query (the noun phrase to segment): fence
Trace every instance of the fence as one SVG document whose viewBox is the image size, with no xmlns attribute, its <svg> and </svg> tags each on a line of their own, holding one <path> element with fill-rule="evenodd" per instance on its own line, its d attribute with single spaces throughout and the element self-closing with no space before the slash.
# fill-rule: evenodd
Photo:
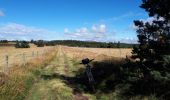
<svg viewBox="0 0 170 100">
<path fill-rule="evenodd" d="M 0 71 L 3 72 L 7 73 L 8 72 L 8 68 L 9 68 L 15 65 L 22 66 L 20 65 L 25 66 L 26 64 L 26 63 L 32 59 L 34 59 L 40 57 L 45 57 L 46 54 L 54 49 L 55 48 L 46 48 L 46 49 L 30 51 L 20 53 L 12 54 L 14 55 L 9 54 L 3 55 L 0 56 Z"/>
</svg>

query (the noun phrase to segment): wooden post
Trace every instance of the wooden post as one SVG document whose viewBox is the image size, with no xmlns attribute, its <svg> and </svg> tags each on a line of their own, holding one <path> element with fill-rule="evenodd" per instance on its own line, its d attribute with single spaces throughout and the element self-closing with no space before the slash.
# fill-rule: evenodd
<svg viewBox="0 0 170 100">
<path fill-rule="evenodd" d="M 23 64 L 25 67 L 26 63 L 25 52 L 24 54 L 23 52 Z"/>
<path fill-rule="evenodd" d="M 6 66 L 4 66 L 4 72 L 7 73 L 8 73 L 9 62 L 9 58 L 7 54 L 5 57 Z"/>
<path fill-rule="evenodd" d="M 38 56 L 38 50 L 37 52 L 37 58 Z"/>
<path fill-rule="evenodd" d="M 120 57 L 121 59 L 121 48 L 119 48 Z"/>
<path fill-rule="evenodd" d="M 34 51 L 32 51 L 32 57 L 34 57 Z"/>
</svg>

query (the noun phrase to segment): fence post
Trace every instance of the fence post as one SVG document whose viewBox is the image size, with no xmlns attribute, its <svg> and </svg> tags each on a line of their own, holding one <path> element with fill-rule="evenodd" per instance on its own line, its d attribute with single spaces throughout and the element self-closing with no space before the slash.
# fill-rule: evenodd
<svg viewBox="0 0 170 100">
<path fill-rule="evenodd" d="M 23 52 L 23 64 L 25 67 L 26 63 L 25 52 L 24 54 Z"/>
<path fill-rule="evenodd" d="M 34 51 L 32 51 L 32 57 L 34 57 Z"/>
<path fill-rule="evenodd" d="M 37 52 L 37 58 L 38 56 L 38 50 Z"/>
<path fill-rule="evenodd" d="M 4 66 L 4 72 L 7 73 L 8 73 L 9 61 L 9 56 L 7 54 L 5 57 L 6 66 Z"/>
<path fill-rule="evenodd" d="M 120 57 L 121 59 L 121 48 L 119 48 Z"/>
</svg>

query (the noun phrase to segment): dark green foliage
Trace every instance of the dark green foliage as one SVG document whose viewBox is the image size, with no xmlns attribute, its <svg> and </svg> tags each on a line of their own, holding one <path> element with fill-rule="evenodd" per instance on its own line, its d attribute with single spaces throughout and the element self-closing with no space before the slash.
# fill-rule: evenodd
<svg viewBox="0 0 170 100">
<path fill-rule="evenodd" d="M 50 41 L 38 40 L 33 40 L 32 38 L 32 40 L 27 43 L 32 43 L 36 45 L 37 45 L 37 47 L 52 46 L 59 45 L 63 45 L 77 47 L 85 47 L 100 48 L 132 48 L 134 44 L 122 43 L 119 42 L 121 41 L 116 42 L 118 43 L 114 42 L 115 43 L 111 42 L 106 43 L 108 42 L 103 42 L 87 41 L 71 40 L 54 40 Z M 18 44 L 24 41 L 9 41 L 9 42 L 16 42 L 16 47 L 19 47 L 20 44 Z M 0 43 L 4 43 L 8 42 L 8 41 L 9 40 L 0 40 Z M 137 43 L 136 45 L 138 45 Z"/>
<path fill-rule="evenodd" d="M 0 43 L 8 43 L 8 40 L 0 40 Z"/>
<path fill-rule="evenodd" d="M 38 46 L 36 47 L 44 47 L 45 46 L 45 42 L 43 40 L 39 40 L 34 43 Z"/>
<path fill-rule="evenodd" d="M 119 40 L 116 46 L 118 48 L 120 48 L 120 42 Z"/>
<path fill-rule="evenodd" d="M 35 42 L 32 38 L 30 42 L 31 43 L 35 43 Z"/>
<path fill-rule="evenodd" d="M 139 45 L 133 47 L 132 58 L 136 59 L 137 57 L 140 60 L 135 63 L 128 62 L 126 66 L 124 66 L 125 74 L 126 78 L 125 79 L 131 83 L 133 87 L 131 88 L 137 93 L 141 93 L 146 95 L 155 93 L 157 96 L 161 96 L 165 99 L 170 99 L 169 94 L 170 96 L 170 84 L 169 86 L 170 80 L 170 76 L 169 78 L 170 72 L 170 62 L 169 58 L 170 54 L 170 5 L 169 7 L 170 1 L 168 0 L 143 0 L 141 7 L 147 11 L 152 18 L 153 15 L 155 19 L 151 22 L 146 22 L 138 20 L 135 20 L 134 23 L 137 28 L 137 34 Z"/>
<path fill-rule="evenodd" d="M 111 42 L 110 41 L 107 45 L 107 48 L 114 48 L 115 46 L 115 44 Z"/>
<path fill-rule="evenodd" d="M 47 47 L 48 46 L 55 46 L 56 45 L 55 41 L 49 41 L 45 43 Z"/>
<path fill-rule="evenodd" d="M 64 45 L 76 47 L 86 47 L 101 48 L 119 48 L 117 47 L 124 48 L 132 48 L 133 46 L 133 44 L 119 43 L 121 42 L 116 43 L 108 42 L 110 43 L 103 42 L 99 42 L 89 41 L 85 41 L 71 40 L 54 40 L 52 41 L 47 41 L 44 43 L 48 46 L 59 45 Z"/>
<path fill-rule="evenodd" d="M 18 48 L 30 48 L 29 43 L 25 41 L 16 41 L 15 47 Z"/>
<path fill-rule="evenodd" d="M 169 10 L 170 12 L 170 8 L 169 4 L 170 6 L 170 1 L 168 0 L 142 0 L 143 2 L 140 7 L 144 9 L 148 12 L 149 16 L 153 16 L 158 15 L 158 17 L 164 17 L 166 19 L 170 19 Z"/>
</svg>

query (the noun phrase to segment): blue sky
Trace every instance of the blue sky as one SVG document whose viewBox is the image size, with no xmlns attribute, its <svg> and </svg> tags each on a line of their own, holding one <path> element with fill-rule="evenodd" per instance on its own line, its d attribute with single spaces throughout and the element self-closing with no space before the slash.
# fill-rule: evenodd
<svg viewBox="0 0 170 100">
<path fill-rule="evenodd" d="M 51 40 L 58 39 L 62 40 L 65 39 L 88 40 L 93 41 L 113 41 L 132 42 L 136 41 L 136 35 L 135 31 L 133 27 L 133 20 L 138 19 L 148 19 L 147 13 L 143 9 L 139 8 L 140 3 L 141 5 L 141 0 L 0 0 L 0 39 L 9 39 L 11 40 L 18 39 L 22 40 L 39 39 Z"/>
</svg>

